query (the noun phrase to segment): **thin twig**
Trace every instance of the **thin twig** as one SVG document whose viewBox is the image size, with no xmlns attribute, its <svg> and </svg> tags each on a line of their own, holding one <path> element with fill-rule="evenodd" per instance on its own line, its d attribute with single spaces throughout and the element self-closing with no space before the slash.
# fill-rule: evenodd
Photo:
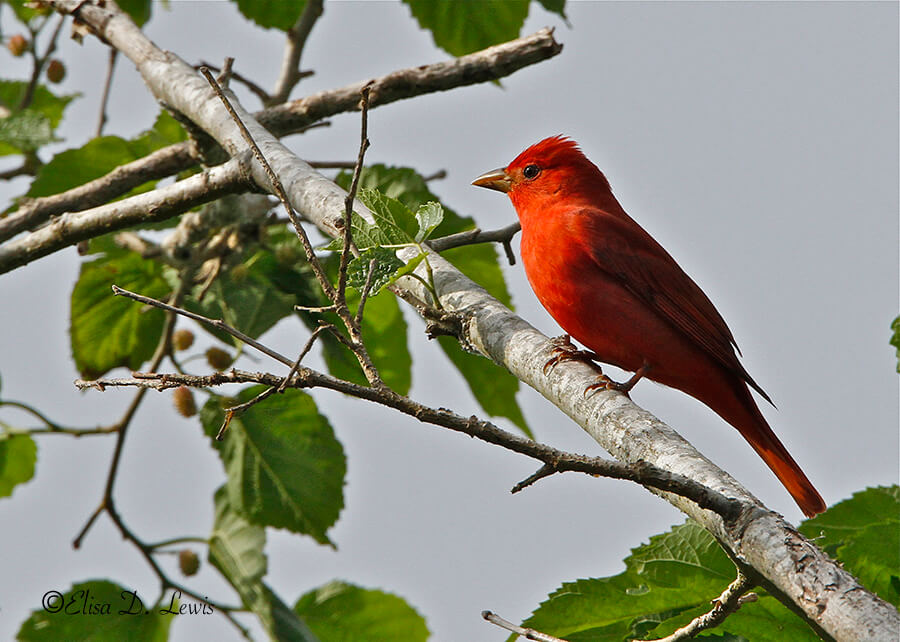
<svg viewBox="0 0 900 642">
<path fill-rule="evenodd" d="M 269 99 L 269 94 L 261 87 L 245 76 L 232 69 L 229 77 L 244 85 L 250 92 L 254 94 L 265 104 Z M 221 73 L 221 69 L 217 66 L 204 61 L 197 65 L 193 65 L 195 69 L 206 67 L 217 73 Z"/>
<path fill-rule="evenodd" d="M 107 121 L 107 108 L 111 87 L 114 70 L 118 55 L 118 50 L 114 48 L 110 48 L 109 52 L 107 72 L 104 83 L 100 104 L 100 110 L 98 122 L 95 134 L 95 137 L 101 137 L 103 129 Z"/>
<path fill-rule="evenodd" d="M 364 161 L 365 153 L 370 145 L 367 135 L 367 120 L 370 86 L 366 85 L 361 91 L 360 105 L 361 117 L 360 145 L 351 183 L 350 188 L 345 199 L 344 224 L 342 235 L 343 245 L 340 260 L 337 294 L 338 298 L 335 303 L 339 308 L 342 304 L 346 305 L 345 293 L 347 277 L 347 268 L 352 247 L 352 220 L 353 206 Z"/>
<path fill-rule="evenodd" d="M 271 96 L 264 101 L 266 105 L 282 103 L 287 100 L 291 92 L 304 75 L 299 69 L 303 50 L 313 27 L 323 13 L 324 5 L 323 0 L 307 0 L 303 10 L 295 23 L 287 33 L 287 40 L 279 76 Z"/>
<path fill-rule="evenodd" d="M 61 14 L 50 39 L 48 46 L 43 56 L 38 56 L 35 42 L 32 48 L 32 55 L 34 59 L 34 63 L 31 77 L 16 111 L 20 111 L 28 107 L 34 98 L 34 93 L 37 87 L 41 74 L 51 55 L 56 49 L 58 37 L 67 16 Z M 35 41 L 37 33 L 32 33 L 32 40 Z"/>
<path fill-rule="evenodd" d="M 267 347 L 245 334 L 219 320 L 206 317 L 152 298 L 137 294 L 113 284 L 112 289 L 114 294 L 127 297 L 139 302 L 173 313 L 178 314 L 221 330 L 276 360 L 288 366 L 294 365 L 292 360 Z"/>
<path fill-rule="evenodd" d="M 511 245 L 513 237 L 522 229 L 518 221 L 505 227 L 486 232 L 477 228 L 438 238 L 428 241 L 429 246 L 436 252 L 440 252 L 457 247 L 468 245 L 491 242 L 502 243 L 510 265 L 515 265 L 515 257 Z"/>
<path fill-rule="evenodd" d="M 506 431 L 491 423 L 473 416 L 466 418 L 446 409 L 430 407 L 419 403 L 386 387 L 365 386 L 342 380 L 306 367 L 300 367 L 286 386 L 296 388 L 324 388 L 376 403 L 399 411 L 423 422 L 459 432 L 538 460 L 557 472 L 569 471 L 630 481 L 687 498 L 704 508 L 714 511 L 730 522 L 740 515 L 746 506 L 742 501 L 727 497 L 687 477 L 661 469 L 646 462 L 624 463 L 617 461 L 565 452 Z M 92 381 L 77 380 L 74 384 L 80 389 L 95 388 L 101 391 L 108 387 L 140 387 L 164 390 L 180 386 L 209 387 L 235 383 L 255 383 L 273 387 L 281 386 L 285 378 L 273 374 L 248 372 L 232 369 L 227 372 L 219 372 L 204 376 L 149 372 L 128 378 L 115 378 Z M 340 340 L 346 343 L 350 340 L 336 332 Z M 334 326 L 322 326 L 336 331 Z"/>
<path fill-rule="evenodd" d="M 365 283 L 361 293 L 360 298 L 355 317 L 355 322 L 357 326 L 361 326 L 365 305 L 370 294 L 375 270 L 376 260 L 372 259 L 369 263 L 367 270 L 367 275 Z"/>
<path fill-rule="evenodd" d="M 541 642 L 566 642 L 566 640 L 543 633 L 530 628 L 524 628 L 514 624 L 495 614 L 485 609 L 481 614 L 484 619 L 504 629 L 517 634 L 528 640 L 535 640 Z"/>
<path fill-rule="evenodd" d="M 316 339 L 321 333 L 327 329 L 327 325 L 320 325 L 312 332 L 306 343 L 291 368 L 291 369 L 277 389 L 279 393 L 283 392 L 286 388 L 288 383 L 293 377 L 299 368 L 302 361 L 312 348 Z"/>
<path fill-rule="evenodd" d="M 744 603 L 757 601 L 758 597 L 755 593 L 745 594 L 748 590 L 753 588 L 756 584 L 739 570 L 737 577 L 713 603 L 713 608 L 708 612 L 694 619 L 687 625 L 677 630 L 669 636 L 652 641 L 653 642 L 678 642 L 692 638 L 702 631 L 716 627 L 723 623 L 727 617 L 738 610 Z M 636 640 L 633 642 L 651 642 L 647 640 Z"/>
<path fill-rule="evenodd" d="M 234 416 L 261 402 L 276 392 L 280 392 L 278 387 L 273 386 L 266 389 L 247 402 L 225 409 L 225 418 L 219 430 L 216 435 L 215 440 L 220 441 L 224 438 L 224 434 Z"/>
</svg>

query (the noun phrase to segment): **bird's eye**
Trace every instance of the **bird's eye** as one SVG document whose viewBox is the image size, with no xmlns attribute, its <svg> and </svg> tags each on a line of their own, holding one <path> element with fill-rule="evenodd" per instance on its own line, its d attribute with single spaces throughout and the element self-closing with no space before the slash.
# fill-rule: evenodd
<svg viewBox="0 0 900 642">
<path fill-rule="evenodd" d="M 534 164 L 530 164 L 525 167 L 523 171 L 523 176 L 528 180 L 533 180 L 539 175 L 541 171 L 540 167 Z"/>
</svg>

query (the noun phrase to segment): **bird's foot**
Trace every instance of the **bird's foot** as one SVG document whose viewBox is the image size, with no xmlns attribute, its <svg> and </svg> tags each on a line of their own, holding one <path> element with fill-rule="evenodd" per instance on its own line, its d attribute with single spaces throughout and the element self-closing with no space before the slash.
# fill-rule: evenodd
<svg viewBox="0 0 900 642">
<path fill-rule="evenodd" d="M 584 392 L 585 397 L 589 396 L 588 393 L 592 394 L 597 390 L 603 389 L 606 390 L 614 390 L 622 393 L 630 398 L 630 391 L 640 379 L 644 377 L 650 369 L 649 363 L 645 362 L 632 376 L 629 380 L 623 383 L 617 382 L 610 379 L 604 375 L 601 375 L 603 380 L 595 383 L 588 386 Z"/>
<path fill-rule="evenodd" d="M 602 370 L 596 362 L 600 359 L 596 354 L 590 351 L 578 349 L 572 342 L 570 335 L 566 334 L 550 339 L 553 355 L 543 366 L 543 372 L 546 376 L 555 366 L 564 361 L 579 361 L 591 367 L 597 372 L 598 376 L 604 377 Z"/>
</svg>

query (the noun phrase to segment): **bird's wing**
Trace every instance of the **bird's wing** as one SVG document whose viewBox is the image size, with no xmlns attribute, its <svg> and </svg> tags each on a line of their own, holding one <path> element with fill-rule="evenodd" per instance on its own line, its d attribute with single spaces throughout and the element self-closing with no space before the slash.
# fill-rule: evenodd
<svg viewBox="0 0 900 642">
<path fill-rule="evenodd" d="M 611 213 L 595 209 L 586 209 L 579 212 L 576 219 L 581 230 L 581 238 L 597 266 L 621 282 L 626 289 L 677 328 L 729 370 L 741 377 L 771 403 L 771 399 L 749 375 L 740 363 L 735 353 L 737 345 L 727 325 L 710 300 L 666 251 L 644 230 L 624 212 Z"/>
</svg>

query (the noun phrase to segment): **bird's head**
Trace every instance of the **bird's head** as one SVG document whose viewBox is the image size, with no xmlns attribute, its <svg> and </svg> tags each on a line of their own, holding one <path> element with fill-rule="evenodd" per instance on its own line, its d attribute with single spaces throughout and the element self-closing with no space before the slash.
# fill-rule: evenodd
<svg viewBox="0 0 900 642">
<path fill-rule="evenodd" d="M 599 191 L 609 193 L 609 185 L 602 173 L 581 151 L 576 142 L 562 136 L 554 136 L 543 140 L 526 149 L 506 167 L 490 171 L 476 178 L 471 184 L 507 193 L 521 216 L 525 208 L 544 207 L 561 196 L 572 197 L 582 196 L 589 197 Z"/>
</svg>

